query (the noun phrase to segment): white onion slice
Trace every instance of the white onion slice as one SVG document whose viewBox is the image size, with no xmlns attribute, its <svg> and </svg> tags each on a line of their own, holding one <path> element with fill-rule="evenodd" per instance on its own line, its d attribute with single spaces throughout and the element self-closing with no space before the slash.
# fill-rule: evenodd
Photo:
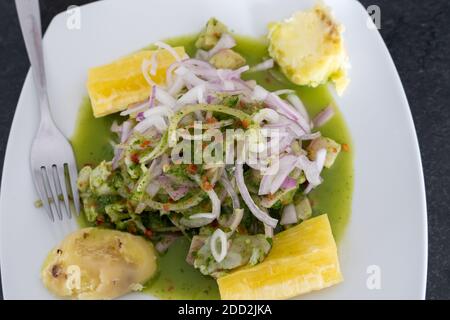
<svg viewBox="0 0 450 320">
<path fill-rule="evenodd" d="M 259 208 L 257 206 L 252 199 L 248 190 L 245 184 L 243 172 L 243 165 L 239 161 L 236 165 L 236 179 L 239 191 L 244 201 L 247 205 L 250 210 L 257 219 L 261 221 L 265 224 L 273 228 L 275 228 L 278 222 L 278 220 L 271 217 L 266 213 Z"/>
<path fill-rule="evenodd" d="M 267 70 L 273 68 L 274 64 L 274 60 L 272 59 L 268 59 L 254 66 L 249 69 L 249 72 L 255 72 Z"/>
<path fill-rule="evenodd" d="M 210 243 L 211 252 L 215 260 L 220 263 L 222 261 L 223 261 L 227 254 L 228 249 L 227 238 L 226 234 L 220 229 L 216 229 L 212 235 L 211 234 Z M 220 242 L 220 251 L 217 250 L 217 240 L 221 241 Z"/>
</svg>

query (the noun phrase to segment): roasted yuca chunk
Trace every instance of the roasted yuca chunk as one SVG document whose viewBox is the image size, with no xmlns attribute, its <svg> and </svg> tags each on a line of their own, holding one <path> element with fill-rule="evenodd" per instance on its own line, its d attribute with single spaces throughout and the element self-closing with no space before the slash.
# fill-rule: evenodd
<svg viewBox="0 0 450 320">
<path fill-rule="evenodd" d="M 311 159 L 315 161 L 317 152 L 318 151 L 325 148 L 327 152 L 325 161 L 324 166 L 329 169 L 334 163 L 338 155 L 341 150 L 341 145 L 335 141 L 329 138 L 325 137 L 320 137 L 315 139 L 308 145 L 307 150 Z"/>
<path fill-rule="evenodd" d="M 319 290 L 341 282 L 343 278 L 340 269 L 336 246 L 327 215 L 324 214 L 307 220 L 298 225 L 277 234 L 273 239 L 273 248 L 263 262 L 253 266 L 247 266 L 234 270 L 230 273 L 219 278 L 218 284 L 222 300 L 229 300 L 250 299 L 254 300 L 271 299 L 287 299 L 315 290 Z"/>
<path fill-rule="evenodd" d="M 244 57 L 243 57 L 238 53 L 230 49 L 225 49 L 221 50 L 213 56 L 211 58 L 209 61 L 214 67 L 221 69 L 236 69 L 245 65 L 246 61 Z"/>
<path fill-rule="evenodd" d="M 222 23 L 215 18 L 212 18 L 208 20 L 205 28 L 200 34 L 195 44 L 197 48 L 208 50 L 212 49 L 216 44 L 220 38 L 222 34 L 228 31 L 228 28 Z"/>
<path fill-rule="evenodd" d="M 54 294 L 63 298 L 76 299 L 111 299 L 122 295 L 134 290 L 139 290 L 143 288 L 143 284 L 152 277 L 156 270 L 156 255 L 152 244 L 140 237 L 119 231 L 95 228 L 86 228 L 76 231 L 68 236 L 55 248 L 49 254 L 43 265 L 41 275 L 44 285 Z"/>
</svg>

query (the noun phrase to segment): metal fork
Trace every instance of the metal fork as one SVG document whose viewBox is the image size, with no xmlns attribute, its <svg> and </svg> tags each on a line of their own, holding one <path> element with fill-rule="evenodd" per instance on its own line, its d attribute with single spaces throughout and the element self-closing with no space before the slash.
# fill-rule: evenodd
<svg viewBox="0 0 450 320">
<path fill-rule="evenodd" d="M 40 108 L 40 124 L 31 149 L 31 170 L 36 190 L 51 220 L 55 221 L 55 215 L 61 220 L 63 219 L 62 204 L 58 196 L 62 195 L 64 205 L 67 217 L 71 219 L 71 210 L 68 191 L 70 188 L 73 199 L 75 210 L 78 215 L 80 210 L 77 186 L 77 169 L 73 149 L 68 141 L 56 126 L 50 114 L 43 57 L 41 26 L 39 4 L 39 0 L 15 0 L 21 28 L 30 62 Z"/>
</svg>

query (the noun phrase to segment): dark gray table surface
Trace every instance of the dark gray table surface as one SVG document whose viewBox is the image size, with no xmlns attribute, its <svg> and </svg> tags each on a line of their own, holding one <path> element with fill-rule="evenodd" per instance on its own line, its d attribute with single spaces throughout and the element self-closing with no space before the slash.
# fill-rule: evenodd
<svg viewBox="0 0 450 320">
<path fill-rule="evenodd" d="M 449 194 L 450 182 L 450 130 L 450 30 L 448 18 L 450 17 L 450 1 L 444 0 L 437 1 L 401 0 L 361 0 L 364 6 L 377 5 L 381 8 L 381 33 L 394 60 L 403 83 L 409 101 L 419 140 L 426 184 L 429 232 L 429 253 L 427 299 L 450 299 L 450 218 L 450 198 Z M 19 28 L 13 0 L 1 0 L 0 5 L 0 66 L 1 70 L 0 91 L 0 169 L 2 167 L 9 131 L 18 99 L 29 65 Z M 73 4 L 78 5 L 92 1 L 80 0 L 41 0 L 41 9 L 43 28 L 47 27 L 53 16 Z M 386 183 L 390 179 L 396 177 L 386 177 Z"/>
</svg>

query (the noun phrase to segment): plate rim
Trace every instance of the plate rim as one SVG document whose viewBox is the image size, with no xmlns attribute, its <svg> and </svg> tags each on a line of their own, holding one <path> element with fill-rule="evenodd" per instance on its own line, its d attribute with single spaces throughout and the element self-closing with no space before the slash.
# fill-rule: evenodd
<svg viewBox="0 0 450 320">
<path fill-rule="evenodd" d="M 424 174 L 420 146 L 414 121 L 411 110 L 405 90 L 396 66 L 387 46 L 379 31 L 376 29 L 377 40 L 383 49 L 384 55 L 388 57 L 389 67 L 394 71 L 395 83 L 397 84 L 401 99 L 407 107 L 407 121 L 409 130 L 413 140 L 415 155 L 415 160 L 417 165 L 416 172 L 420 179 L 420 201 L 422 205 L 420 209 L 421 215 L 421 223 L 423 235 L 422 248 L 424 255 L 422 260 L 421 289 L 421 295 L 424 300 L 426 295 L 428 268 L 428 215 Z M 17 110 L 25 93 L 25 84 L 31 80 L 31 68 L 29 68 L 22 86 L 22 89 L 18 98 L 7 141 L 2 172 L 2 180 L 0 186 L 0 209 L 3 209 L 5 203 L 3 190 L 6 188 L 6 181 L 4 173 L 7 165 L 10 161 L 11 148 L 13 128 L 18 126 L 19 118 Z M 85 9 L 90 7 L 108 5 L 114 1 L 99 0 L 99 1 L 81 5 L 77 7 Z M 49 29 L 50 31 L 53 26 L 57 18 L 65 14 L 65 11 L 61 11 L 52 18 L 43 36 L 45 40 Z M 8 293 L 8 289 L 4 287 L 4 279 L 6 276 L 4 272 L 1 272 L 3 295 L 6 300 Z M 360 8 L 365 11 L 363 4 L 356 0 L 346 0 L 344 1 L 357 3 Z M 3 259 L 0 258 L 0 264 L 1 270 L 4 270 L 3 266 L 4 264 Z M 2 241 L 3 237 L 0 237 L 0 250 L 3 246 Z M 3 222 L 2 213 L 0 219 L 0 228 Z M 0 257 L 3 255 L 0 251 Z M 336 94 L 332 91 L 334 96 Z"/>
</svg>

